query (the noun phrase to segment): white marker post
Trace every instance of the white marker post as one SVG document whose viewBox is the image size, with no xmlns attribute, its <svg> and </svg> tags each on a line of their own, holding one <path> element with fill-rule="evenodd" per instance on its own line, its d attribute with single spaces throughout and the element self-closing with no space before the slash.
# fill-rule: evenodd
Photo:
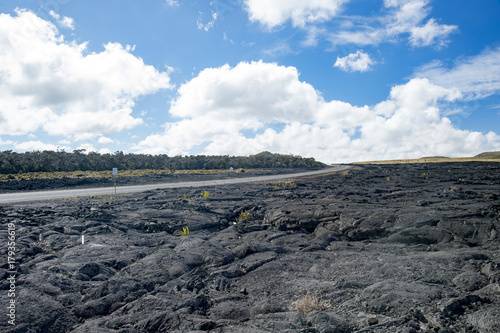
<svg viewBox="0 0 500 333">
<path fill-rule="evenodd" d="M 113 178 L 115 178 L 114 180 L 115 194 L 116 196 L 117 184 L 116 177 L 118 173 L 118 169 L 117 168 L 113 168 L 112 170 Z"/>
</svg>

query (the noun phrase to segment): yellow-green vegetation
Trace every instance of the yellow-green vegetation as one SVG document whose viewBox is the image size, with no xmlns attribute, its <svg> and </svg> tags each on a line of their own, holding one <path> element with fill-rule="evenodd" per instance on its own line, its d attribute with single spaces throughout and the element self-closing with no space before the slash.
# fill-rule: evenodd
<svg viewBox="0 0 500 333">
<path fill-rule="evenodd" d="M 181 201 L 192 200 L 196 198 L 193 196 L 188 196 L 185 194 L 184 194 L 180 196 L 180 199 Z M 199 197 L 202 198 L 208 198 L 210 195 L 211 194 L 207 191 L 203 191 L 205 192 L 200 193 Z"/>
<path fill-rule="evenodd" d="M 292 303 L 290 307 L 290 310 L 301 313 L 305 315 L 312 311 L 320 311 L 331 308 L 332 306 L 330 302 L 319 300 L 318 297 L 308 292 L 307 294 L 298 300 Z"/>
<path fill-rule="evenodd" d="M 278 184 L 275 184 L 274 186 L 274 190 L 277 190 L 281 188 L 293 188 L 295 185 L 295 183 L 290 181 L 286 182 L 283 182 L 283 181 Z"/>
<path fill-rule="evenodd" d="M 0 182 L 4 181 L 15 180 L 17 181 L 22 180 L 45 179 L 77 178 L 109 178 L 113 177 L 112 170 L 107 171 L 85 171 L 63 172 L 34 172 L 14 174 L 0 174 Z M 144 169 L 140 170 L 118 170 L 118 177 L 139 177 L 147 175 L 178 174 L 208 174 L 227 173 L 231 171 L 227 170 L 172 170 L 160 169 L 156 170 L 150 169 Z M 257 169 L 246 170 L 249 171 L 254 171 Z"/>
<path fill-rule="evenodd" d="M 473 157 L 462 157 L 452 158 L 440 156 L 423 157 L 418 159 L 408 159 L 386 160 L 376 161 L 356 162 L 356 164 L 398 164 L 421 163 L 434 163 L 457 162 L 476 162 L 474 161 L 483 162 L 500 162 L 500 150 L 495 152 L 487 152 L 479 154 Z"/>
<path fill-rule="evenodd" d="M 179 235 L 182 236 L 189 236 L 190 232 L 188 227 L 187 226 L 183 228 L 184 229 L 178 231 Z"/>
<path fill-rule="evenodd" d="M 236 223 L 247 222 L 250 218 L 250 212 L 249 214 L 247 210 L 243 210 L 245 211 L 241 211 L 239 215 L 236 219 Z"/>
</svg>

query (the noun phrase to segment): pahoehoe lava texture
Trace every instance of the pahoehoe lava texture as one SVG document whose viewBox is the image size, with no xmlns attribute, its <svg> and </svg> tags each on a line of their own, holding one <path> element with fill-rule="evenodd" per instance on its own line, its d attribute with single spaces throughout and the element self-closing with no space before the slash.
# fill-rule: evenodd
<svg viewBox="0 0 500 333">
<path fill-rule="evenodd" d="M 18 278 L 16 286 L 16 326 L 9 325 L 5 317 L 0 322 L 1 332 L 375 332 L 498 332 L 500 327 L 500 234 L 500 163 L 442 163 L 375 166 L 358 166 L 349 171 L 316 177 L 296 179 L 293 183 L 259 183 L 200 188 L 159 190 L 113 198 L 86 198 L 0 206 L 2 244 L 6 243 L 8 222 L 16 225 Z M 306 313 L 296 312 L 292 304 L 309 294 L 332 306 Z M 5 312 L 8 300 L 7 264 L 0 268 L 0 301 Z M 182 237 L 177 232 L 188 226 L 190 235 Z M 6 258 L 6 245 L 1 256 Z M 208 191 L 209 197 L 199 196 Z"/>
</svg>

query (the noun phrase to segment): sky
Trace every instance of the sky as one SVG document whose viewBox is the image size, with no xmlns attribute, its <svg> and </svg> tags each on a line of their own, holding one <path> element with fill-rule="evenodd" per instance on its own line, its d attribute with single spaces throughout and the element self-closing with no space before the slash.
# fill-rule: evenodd
<svg viewBox="0 0 500 333">
<path fill-rule="evenodd" d="M 86 150 L 107 153 L 114 152 L 179 155 L 248 155 L 266 151 L 312 157 L 321 162 L 331 163 L 438 156 L 472 156 L 482 152 L 500 150 L 500 0 L 217 0 L 207 1 L 167 0 L 134 1 L 130 0 L 17 0 L 0 2 L 0 151 Z"/>
</svg>

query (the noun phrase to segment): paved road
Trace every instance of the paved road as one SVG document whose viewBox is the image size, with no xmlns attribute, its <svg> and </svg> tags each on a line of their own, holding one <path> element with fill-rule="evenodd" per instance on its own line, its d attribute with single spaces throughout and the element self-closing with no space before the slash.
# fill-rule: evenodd
<svg viewBox="0 0 500 333">
<path fill-rule="evenodd" d="M 286 174 L 240 178 L 235 178 L 215 180 L 169 183 L 128 186 L 117 187 L 116 194 L 122 194 L 136 192 L 142 192 L 150 190 L 166 188 L 200 187 L 209 186 L 266 181 L 270 180 L 289 179 L 300 177 L 316 175 L 342 171 L 350 168 L 350 166 L 344 165 L 315 171 L 304 172 L 291 174 Z M 66 190 L 39 191 L 16 193 L 0 194 L 0 204 L 44 200 L 62 199 L 67 198 L 80 197 L 96 195 L 115 195 L 115 187 L 102 187 L 100 188 L 93 188 Z"/>
</svg>

